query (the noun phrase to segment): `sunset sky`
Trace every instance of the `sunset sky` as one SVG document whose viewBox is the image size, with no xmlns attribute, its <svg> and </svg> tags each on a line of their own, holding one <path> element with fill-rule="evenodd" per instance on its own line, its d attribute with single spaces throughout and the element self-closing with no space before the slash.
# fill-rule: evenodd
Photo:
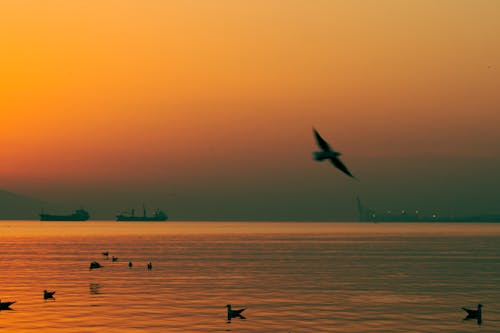
<svg viewBox="0 0 500 333">
<path fill-rule="evenodd" d="M 0 188 L 54 202 L 83 206 L 103 217 L 112 217 L 116 210 L 140 206 L 142 202 L 166 209 L 173 219 L 356 219 L 355 198 L 359 194 L 368 206 L 378 209 L 439 209 L 447 213 L 500 212 L 500 19 L 500 2 L 495 0 L 417 0 L 287 1 L 269 0 L 183 1 L 81 0 L 66 1 L 4 0 L 0 5 Z M 315 145 L 311 130 L 314 125 L 342 156 L 343 160 L 360 181 L 353 181 L 326 163 L 321 164 L 311 160 Z"/>
</svg>

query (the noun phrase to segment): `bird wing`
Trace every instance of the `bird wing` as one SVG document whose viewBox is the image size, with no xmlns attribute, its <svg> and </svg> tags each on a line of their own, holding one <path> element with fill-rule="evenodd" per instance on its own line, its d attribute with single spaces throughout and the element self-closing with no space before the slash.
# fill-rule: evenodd
<svg viewBox="0 0 500 333">
<path fill-rule="evenodd" d="M 330 158 L 331 163 L 337 168 L 349 176 L 353 178 L 355 178 L 354 177 L 347 168 L 342 162 L 339 158 Z"/>
<path fill-rule="evenodd" d="M 331 149 L 330 145 L 323 139 L 317 131 L 317 130 L 313 128 L 314 133 L 317 143 L 319 146 L 319 147 L 325 151 L 330 151 Z"/>
<path fill-rule="evenodd" d="M 234 315 L 238 315 L 246 309 L 247 308 L 243 308 L 243 309 L 236 310 L 232 310 L 232 311 Z"/>
</svg>

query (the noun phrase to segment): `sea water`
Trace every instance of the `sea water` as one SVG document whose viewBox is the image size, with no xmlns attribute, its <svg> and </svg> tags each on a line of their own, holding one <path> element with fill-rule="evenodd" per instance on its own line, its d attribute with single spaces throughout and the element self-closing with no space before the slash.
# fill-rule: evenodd
<svg viewBox="0 0 500 333">
<path fill-rule="evenodd" d="M 0 301 L 16 301 L 11 310 L 0 311 L 0 329 L 17 332 L 325 332 L 500 332 L 500 224 L 406 223 L 315 223 L 205 222 L 125 223 L 107 221 L 91 222 L 42 222 L 4 221 L 0 224 Z M 484 304 L 481 326 L 476 320 L 465 321 L 462 306 L 475 308 L 478 303 Z M 226 303 L 236 309 L 245 307 L 244 318 L 227 319 Z M 56 291 L 55 300 L 43 300 L 44 289 Z M 102 268 L 89 270 L 89 263 L 95 260 L 102 264 Z M 147 262 L 152 262 L 153 270 L 147 270 Z M 101 254 L 109 250 L 109 260 Z M 113 254 L 119 260 L 112 263 Z"/>
</svg>

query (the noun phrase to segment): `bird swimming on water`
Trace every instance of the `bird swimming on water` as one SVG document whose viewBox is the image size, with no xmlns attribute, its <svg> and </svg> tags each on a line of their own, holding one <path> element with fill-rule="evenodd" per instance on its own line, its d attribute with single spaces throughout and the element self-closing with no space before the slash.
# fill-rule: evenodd
<svg viewBox="0 0 500 333">
<path fill-rule="evenodd" d="M 93 269 L 100 268 L 103 266 L 98 263 L 99 262 L 94 261 L 90 263 L 89 269 Z"/>
<path fill-rule="evenodd" d="M 53 295 L 55 294 L 55 291 L 50 291 L 44 290 L 44 298 L 45 300 L 50 299 L 54 299 Z"/>
<path fill-rule="evenodd" d="M 112 262 L 114 262 L 118 261 L 118 258 L 114 256 L 112 256 Z"/>
<path fill-rule="evenodd" d="M 152 266 L 153 267 L 151 262 L 150 261 L 147 265 L 147 269 L 150 270 L 152 270 Z"/>
<path fill-rule="evenodd" d="M 472 309 L 468 309 L 464 307 L 462 309 L 467 312 L 467 317 L 464 319 L 481 319 L 482 313 L 482 304 L 478 304 L 477 306 L 477 310 Z"/>
<path fill-rule="evenodd" d="M 128 267 L 131 268 L 133 267 L 133 263 L 130 261 L 129 260 Z"/>
<path fill-rule="evenodd" d="M 232 320 L 230 319 L 233 318 L 237 317 L 243 319 L 247 319 L 241 314 L 246 308 L 235 310 L 233 310 L 230 304 L 228 304 L 226 305 L 227 309 L 227 316 L 228 320 Z"/>
<path fill-rule="evenodd" d="M 314 155 L 314 160 L 318 161 L 322 161 L 326 159 L 330 160 L 331 163 L 338 169 L 350 177 L 355 178 L 343 163 L 338 156 L 342 155 L 341 153 L 333 150 L 330 146 L 320 135 L 314 127 L 313 130 L 318 146 L 322 149 L 320 150 L 322 151 L 314 152 L 313 157 Z"/>
<path fill-rule="evenodd" d="M 1 302 L 1 299 L 0 302 L 0 310 L 11 310 L 10 306 L 15 303 L 15 301 L 11 302 Z"/>
</svg>

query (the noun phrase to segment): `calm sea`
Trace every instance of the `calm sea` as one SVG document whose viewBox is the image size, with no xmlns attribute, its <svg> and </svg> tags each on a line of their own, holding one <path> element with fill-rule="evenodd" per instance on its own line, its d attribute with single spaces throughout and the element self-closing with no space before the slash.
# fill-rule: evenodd
<svg viewBox="0 0 500 333">
<path fill-rule="evenodd" d="M 500 224 L 288 223 L 167 222 L 162 223 L 76 222 L 26 222 L 0 221 L 0 300 L 5 301 L 16 300 L 11 311 L 0 311 L 0 329 L 13 332 L 33 331 L 42 332 L 327 332 L 500 332 Z M 475 308 L 478 302 L 484 304 L 482 326 L 473 320 L 465 321 L 462 306 Z M 225 305 L 230 303 L 235 308 L 246 307 L 245 318 L 227 321 Z M 56 290 L 56 301 L 43 301 L 43 289 Z M 104 250 L 120 259 L 114 263 L 101 256 Z M 89 271 L 89 263 L 95 259 L 105 267 Z M 149 260 L 153 265 L 151 272 L 145 268 Z M 128 261 L 133 261 L 133 268 L 128 268 Z"/>
</svg>

